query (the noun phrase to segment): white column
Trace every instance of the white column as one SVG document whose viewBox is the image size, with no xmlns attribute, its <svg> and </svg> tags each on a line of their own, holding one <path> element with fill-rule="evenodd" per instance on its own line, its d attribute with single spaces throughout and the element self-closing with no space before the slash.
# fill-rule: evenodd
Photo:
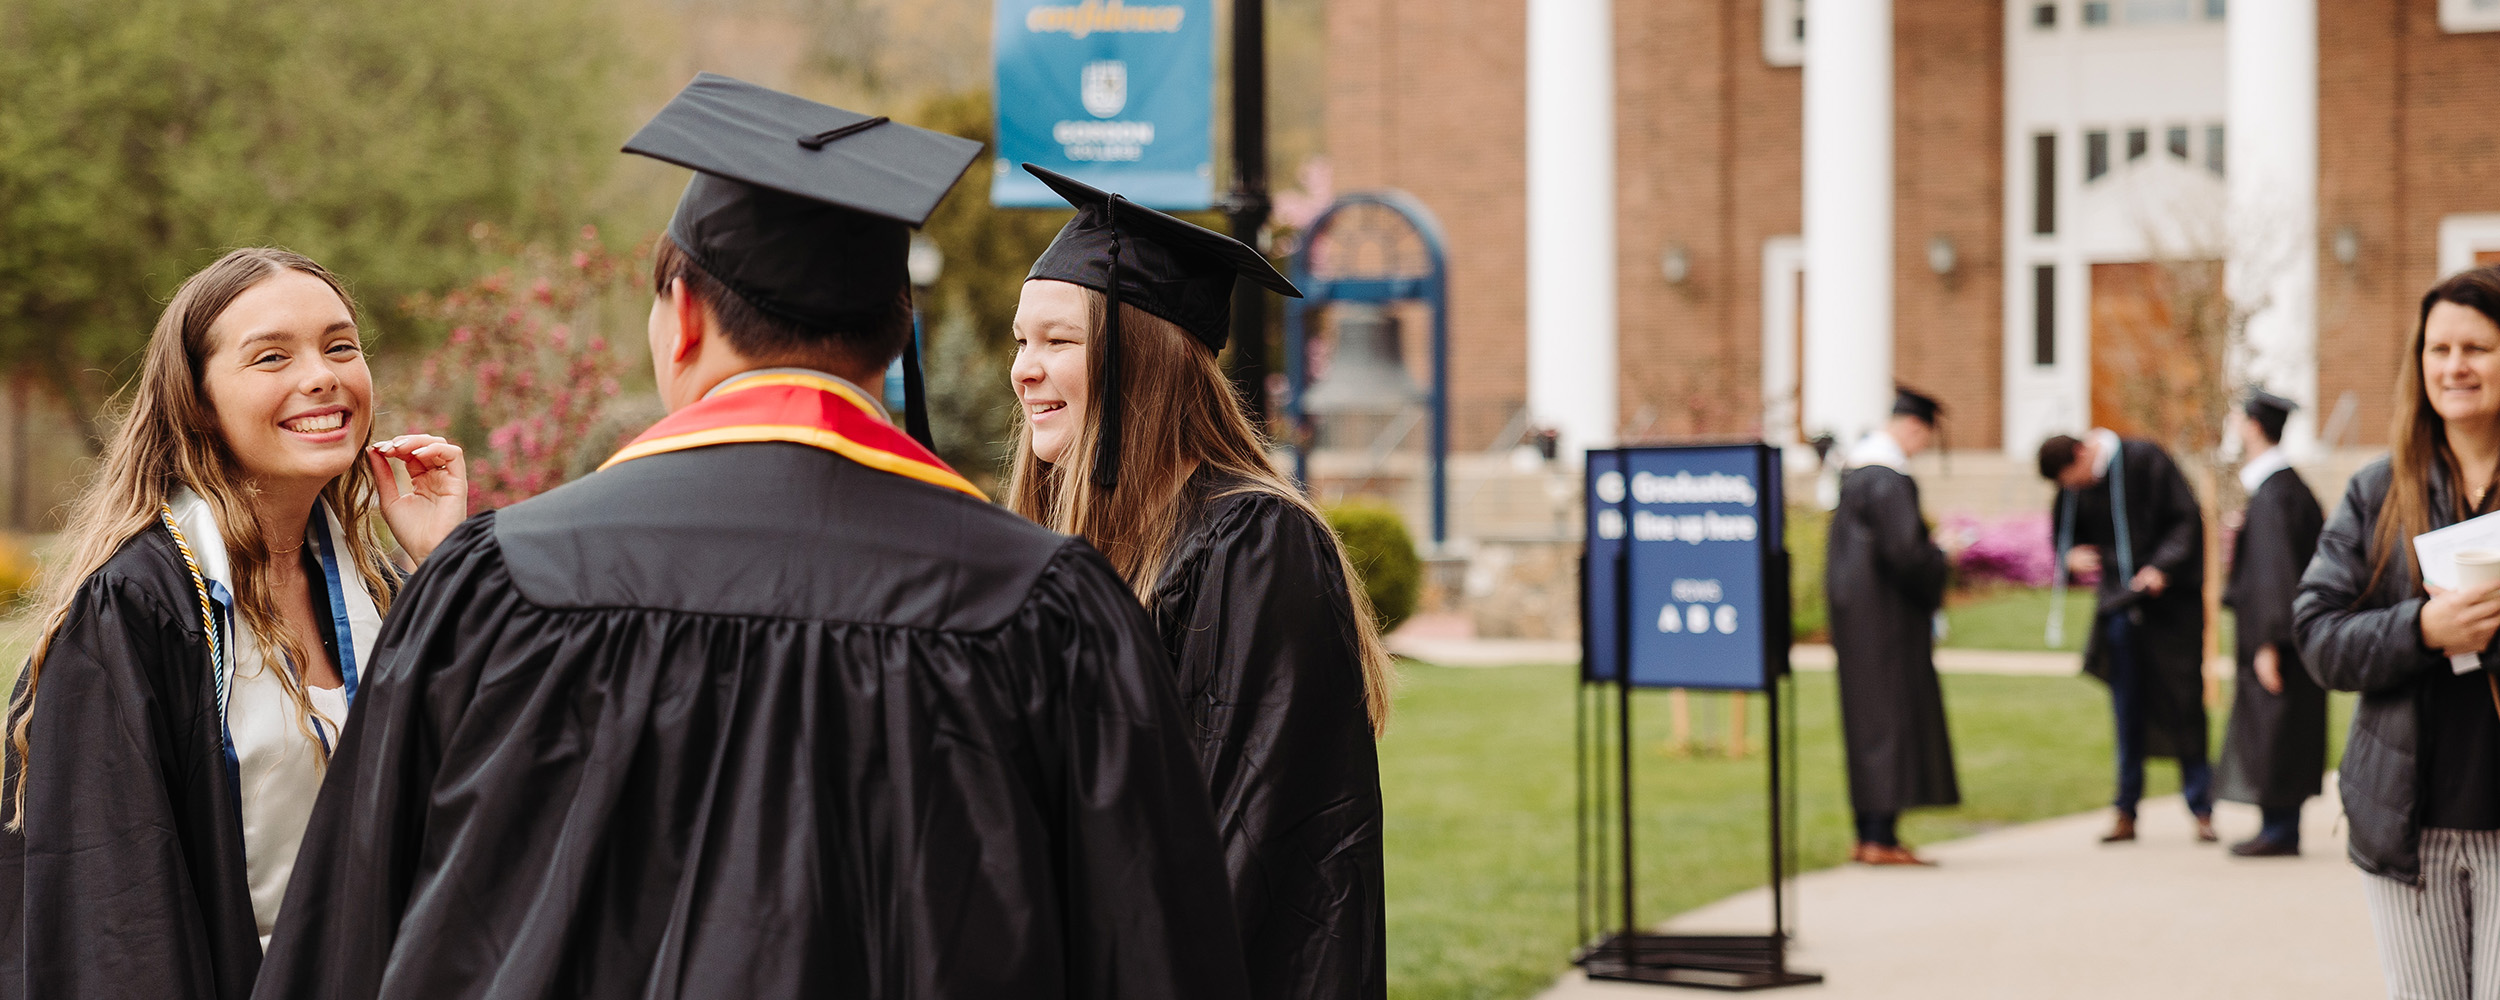
<svg viewBox="0 0 2500 1000">
<path fill-rule="evenodd" d="M 1560 445 L 1566 455 L 1614 444 L 1618 424 L 1614 105 L 1611 0 L 1530 0 L 1528 7 L 1528 327 L 1527 376 L 1530 419 L 1560 432 Z"/>
<path fill-rule="evenodd" d="M 1808 10 L 1803 88 L 1803 207 L 1805 254 L 1803 433 L 1833 432 L 1844 447 L 1886 420 L 1893 391 L 1893 32 L 1890 0 L 1817 0 Z"/>
<path fill-rule="evenodd" d="M 2316 392 L 2317 185 L 2318 181 L 2318 46 L 2316 0 L 2250 0 L 2232 4 L 2228 17 L 2228 109 L 2225 164 L 2231 204 L 2231 244 L 2226 277 L 2236 310 L 2249 310 L 2246 347 L 2236 381 L 2253 380 L 2305 407 L 2286 429 L 2286 443 L 2299 450 L 2313 442 L 2322 403 Z"/>
</svg>

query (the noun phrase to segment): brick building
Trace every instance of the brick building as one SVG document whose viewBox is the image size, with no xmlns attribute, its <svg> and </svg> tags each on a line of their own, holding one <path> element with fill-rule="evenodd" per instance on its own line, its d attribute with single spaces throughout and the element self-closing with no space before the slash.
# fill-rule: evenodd
<svg viewBox="0 0 2500 1000">
<path fill-rule="evenodd" d="M 2142 330 L 2181 307 L 2180 275 L 2207 275 L 2247 317 L 2247 340 L 2232 369 L 2310 405 L 2292 435 L 2301 449 L 2381 447 L 2392 375 L 2421 291 L 2441 275 L 2500 254 L 2500 121 L 2482 102 L 2500 94 L 2500 0 L 1821 0 L 1830 31 L 1806 32 L 1802 0 L 1333 0 L 1329 6 L 1327 144 L 1340 188 L 1401 187 L 1437 212 L 1451 242 L 1454 445 L 1481 449 L 1522 420 L 1562 429 L 1568 446 L 1696 436 L 1854 434 L 1878 421 L 1896 379 L 1944 399 L 1954 446 L 2024 457 L 2047 434 L 2128 422 L 2162 386 L 2163 347 Z"/>
</svg>

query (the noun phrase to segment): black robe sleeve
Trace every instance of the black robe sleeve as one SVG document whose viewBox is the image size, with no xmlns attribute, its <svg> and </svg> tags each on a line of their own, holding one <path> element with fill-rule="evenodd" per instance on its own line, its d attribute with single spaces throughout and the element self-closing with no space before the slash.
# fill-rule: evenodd
<svg viewBox="0 0 2500 1000">
<path fill-rule="evenodd" d="M 1921 514 L 1917 486 L 1909 476 L 1896 474 L 1863 476 L 1866 493 L 1858 499 L 1855 513 L 1866 526 L 1885 582 L 1898 589 L 1919 609 L 1930 613 L 1941 607 L 1951 565 L 1939 547 L 1934 544 Z"/>
<path fill-rule="evenodd" d="M 1252 493 L 1216 498 L 1194 537 L 1177 546 L 1187 558 L 1157 590 L 1157 615 L 1172 651 L 1183 703 L 1195 724 L 1193 738 L 1225 852 L 1254 996 L 1262 998 L 1372 998 L 1385 997 L 1385 909 L 1377 755 L 1369 724 L 1355 622 L 1333 535 L 1305 511 L 1271 495 Z"/>
<path fill-rule="evenodd" d="M 2260 647 L 2274 645 L 2289 667 L 2298 655 L 2292 610 L 2302 575 L 2316 552 L 2323 523 L 2322 509 L 2298 477 L 2279 473 L 2268 478 L 2250 500 L 2243 527 L 2235 542 L 2227 602 L 2235 612 L 2237 645 L 2251 656 Z"/>
<path fill-rule="evenodd" d="M 107 569 L 86 582 L 51 641 L 32 710 L 24 830 L 0 837 L 0 997 L 75 1000 L 243 999 L 248 996 L 259 957 L 259 942 L 243 874 L 240 829 L 225 772 L 214 705 L 206 701 L 208 661 L 205 643 L 166 602 L 174 581 L 135 578 Z M 15 766 L 0 794 L 15 794 Z M 179 580 L 180 594 L 194 593 L 187 578 Z"/>
<path fill-rule="evenodd" d="M 609 607 L 545 608 L 526 599 L 495 542 L 492 513 L 466 523 L 420 569 L 387 623 L 312 819 L 256 996 L 268 1000 L 857 996 L 1134 998 L 1241 997 L 1243 975 L 1208 812 L 1150 621 L 1107 564 L 1080 543 L 1068 542 L 1006 624 L 975 634 L 764 617 L 708 615 Z M 654 565 L 687 565 L 697 556 L 661 536 L 634 540 Z"/>
<path fill-rule="evenodd" d="M 2202 511 L 2186 478 L 2169 456 L 2157 447 L 2137 446 L 2125 449 L 2128 454 L 2142 456 L 2130 464 L 2128 488 L 2151 488 L 2153 537 L 2147 555 L 2138 561 L 2140 566 L 2158 567 L 2172 585 L 2201 580 L 2204 570 L 2201 564 L 2203 521 Z"/>
</svg>

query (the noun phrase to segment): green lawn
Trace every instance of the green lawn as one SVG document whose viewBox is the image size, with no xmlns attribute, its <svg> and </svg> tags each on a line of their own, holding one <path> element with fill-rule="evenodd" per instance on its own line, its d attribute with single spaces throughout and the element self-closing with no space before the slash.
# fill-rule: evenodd
<svg viewBox="0 0 2500 1000">
<path fill-rule="evenodd" d="M 2003 650 L 2043 650 L 2046 619 L 2052 606 L 2051 590 L 2044 588 L 1999 587 L 1950 594 L 1945 608 L 1950 630 L 1942 646 L 1948 648 Z M 2066 620 L 2064 649 L 2079 651 L 2089 628 L 2095 598 L 2090 587 L 2070 588 L 2063 611 Z M 2232 616 L 2226 609 L 2220 618 L 2217 648 L 2226 652 L 2233 648 Z"/>
<path fill-rule="evenodd" d="M 1392 996 L 1404 1000 L 1530 997 L 1563 972 L 1575 935 L 1574 668 L 1558 666 L 1465 669 L 1406 663 L 1390 734 L 1382 745 Z M 1965 805 L 1906 816 L 1902 833 L 1912 843 L 1933 843 L 2011 824 L 2103 806 L 2110 789 L 2110 732 L 2105 691 L 2090 679 L 1953 675 L 1943 678 Z M 1759 751 L 1750 759 L 1678 755 L 1667 746 L 1667 694 L 1645 691 L 1635 696 L 1640 908 L 1647 922 L 1765 883 L 1764 763 Z M 1802 863 L 1809 869 L 1842 864 L 1851 841 L 1831 674 L 1802 674 L 1797 681 Z M 1723 695 L 1695 694 L 1692 704 L 1696 741 L 1724 731 L 1728 712 Z M 2150 770 L 2151 795 L 2176 793 L 2176 769 L 2157 761 Z M 1762 698 L 1754 696 L 1750 732 L 1758 745 L 1763 733 Z M 2333 731 L 2339 747 L 2350 706 L 2339 697 Z M 2214 713 L 2217 740 L 2227 712 Z"/>
</svg>

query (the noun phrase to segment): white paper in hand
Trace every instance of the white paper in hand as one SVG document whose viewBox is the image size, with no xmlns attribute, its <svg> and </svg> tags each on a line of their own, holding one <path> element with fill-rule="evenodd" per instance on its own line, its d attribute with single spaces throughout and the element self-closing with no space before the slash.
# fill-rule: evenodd
<svg viewBox="0 0 2500 1000">
<path fill-rule="evenodd" d="M 2445 589 L 2454 589 L 2466 583 L 2460 572 L 2456 557 L 2461 552 L 2477 550 L 2500 550 L 2500 512 L 2480 516 L 2417 536 L 2413 541 L 2417 562 L 2427 583 Z M 2460 674 L 2479 669 L 2482 665 L 2478 651 L 2450 656 L 2452 670 Z"/>
</svg>

